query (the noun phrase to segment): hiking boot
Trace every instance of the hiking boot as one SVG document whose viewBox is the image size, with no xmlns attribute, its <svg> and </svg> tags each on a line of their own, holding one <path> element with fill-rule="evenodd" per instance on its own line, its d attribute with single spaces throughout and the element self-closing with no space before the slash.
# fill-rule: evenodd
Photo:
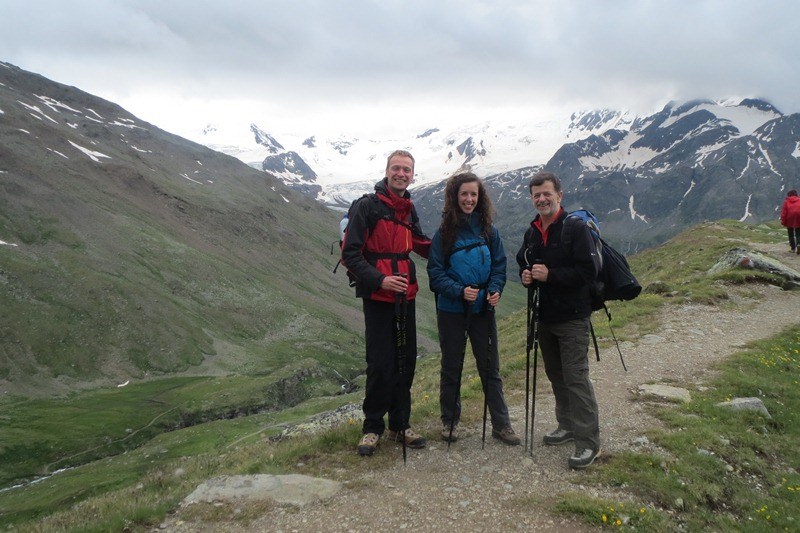
<svg viewBox="0 0 800 533">
<path fill-rule="evenodd" d="M 454 424 L 452 430 L 452 435 L 451 432 L 451 428 L 449 423 L 443 423 L 441 434 L 442 440 L 446 442 L 455 442 L 458 440 L 459 436 L 458 426 Z"/>
<path fill-rule="evenodd" d="M 601 453 L 599 449 L 595 450 L 582 448 L 578 448 L 572 456 L 568 460 L 569 467 L 575 469 L 582 469 L 587 467 L 593 463 L 597 457 L 599 457 Z"/>
<path fill-rule="evenodd" d="M 405 429 L 405 445 L 410 448 L 417 449 L 424 448 L 426 444 L 426 439 L 409 428 Z M 387 438 L 397 442 L 402 442 L 403 431 L 399 431 L 387 430 Z"/>
<path fill-rule="evenodd" d="M 507 426 L 502 429 L 498 431 L 494 429 L 492 431 L 492 436 L 497 439 L 506 444 L 514 446 L 520 445 L 521 441 L 511 426 Z"/>
<path fill-rule="evenodd" d="M 380 440 L 380 435 L 373 433 L 367 433 L 362 436 L 357 449 L 360 456 L 371 456 L 377 447 Z"/>
<path fill-rule="evenodd" d="M 551 446 L 560 445 L 574 440 L 574 436 L 573 432 L 560 428 L 559 428 L 548 434 L 543 437 L 543 444 Z"/>
</svg>

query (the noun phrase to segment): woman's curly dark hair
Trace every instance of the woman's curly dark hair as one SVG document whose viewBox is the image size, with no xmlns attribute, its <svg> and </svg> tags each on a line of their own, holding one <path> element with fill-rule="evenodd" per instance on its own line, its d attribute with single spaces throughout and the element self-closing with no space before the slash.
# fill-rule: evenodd
<svg viewBox="0 0 800 533">
<path fill-rule="evenodd" d="M 489 239 L 491 235 L 494 211 L 492 203 L 481 180 L 473 172 L 463 172 L 451 176 L 446 182 L 445 193 L 445 200 L 440 227 L 440 231 L 442 239 L 442 249 L 447 256 L 454 245 L 459 226 L 465 222 L 465 218 L 458 204 L 458 193 L 463 184 L 476 182 L 478 186 L 478 201 L 474 213 L 480 216 L 481 227 L 484 238 Z"/>
</svg>

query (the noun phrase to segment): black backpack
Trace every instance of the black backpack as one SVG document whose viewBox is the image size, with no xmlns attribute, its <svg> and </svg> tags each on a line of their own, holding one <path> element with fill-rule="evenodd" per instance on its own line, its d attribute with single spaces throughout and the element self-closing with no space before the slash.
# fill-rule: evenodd
<svg viewBox="0 0 800 533">
<path fill-rule="evenodd" d="M 565 220 L 561 238 L 563 246 L 569 248 L 574 230 L 573 225 L 582 223 L 588 225 L 600 258 L 600 267 L 598 275 L 592 287 L 592 310 L 607 309 L 605 302 L 611 300 L 627 301 L 636 298 L 641 292 L 642 288 L 632 272 L 626 258 L 603 239 L 600 235 L 599 222 L 595 215 L 583 208 L 569 213 Z"/>
<path fill-rule="evenodd" d="M 619 252 L 604 240 L 600 236 L 599 222 L 596 216 L 588 210 L 580 209 L 569 213 L 565 220 L 561 236 L 562 246 L 569 249 L 573 233 L 578 225 L 585 224 L 589 227 L 600 259 L 600 270 L 597 277 L 591 287 L 592 309 L 596 311 L 602 309 L 607 316 L 611 333 L 616 345 L 624 369 L 627 370 L 618 342 L 611 326 L 611 314 L 606 304 L 608 300 L 615 300 L 628 301 L 636 298 L 641 292 L 642 288 L 632 272 L 625 256 Z M 590 328 L 597 359 L 599 362 L 599 349 L 593 327 L 590 321 Z"/>
</svg>

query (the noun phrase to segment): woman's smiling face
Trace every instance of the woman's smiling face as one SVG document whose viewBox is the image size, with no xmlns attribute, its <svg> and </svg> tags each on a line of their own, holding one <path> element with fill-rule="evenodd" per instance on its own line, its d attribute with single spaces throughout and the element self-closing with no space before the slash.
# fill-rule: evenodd
<svg viewBox="0 0 800 533">
<path fill-rule="evenodd" d="M 472 213 L 478 204 L 479 196 L 479 186 L 477 182 L 468 182 L 463 184 L 459 187 L 458 196 L 458 204 L 461 211 L 468 215 Z"/>
</svg>

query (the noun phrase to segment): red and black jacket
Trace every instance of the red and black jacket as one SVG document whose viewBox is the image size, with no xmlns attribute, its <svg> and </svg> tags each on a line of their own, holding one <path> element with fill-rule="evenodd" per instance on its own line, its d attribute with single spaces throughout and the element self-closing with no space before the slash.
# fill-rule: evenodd
<svg viewBox="0 0 800 533">
<path fill-rule="evenodd" d="M 355 280 L 356 296 L 384 302 L 394 302 L 394 293 L 379 288 L 386 275 L 406 274 L 409 282 L 406 298 L 413 301 L 418 290 L 415 266 L 409 255 L 412 251 L 427 259 L 431 240 L 422 233 L 409 193 L 406 191 L 403 197 L 398 196 L 390 191 L 385 179 L 375 185 L 375 193 L 363 197 L 353 206 L 342 247 L 342 262 Z"/>
</svg>

